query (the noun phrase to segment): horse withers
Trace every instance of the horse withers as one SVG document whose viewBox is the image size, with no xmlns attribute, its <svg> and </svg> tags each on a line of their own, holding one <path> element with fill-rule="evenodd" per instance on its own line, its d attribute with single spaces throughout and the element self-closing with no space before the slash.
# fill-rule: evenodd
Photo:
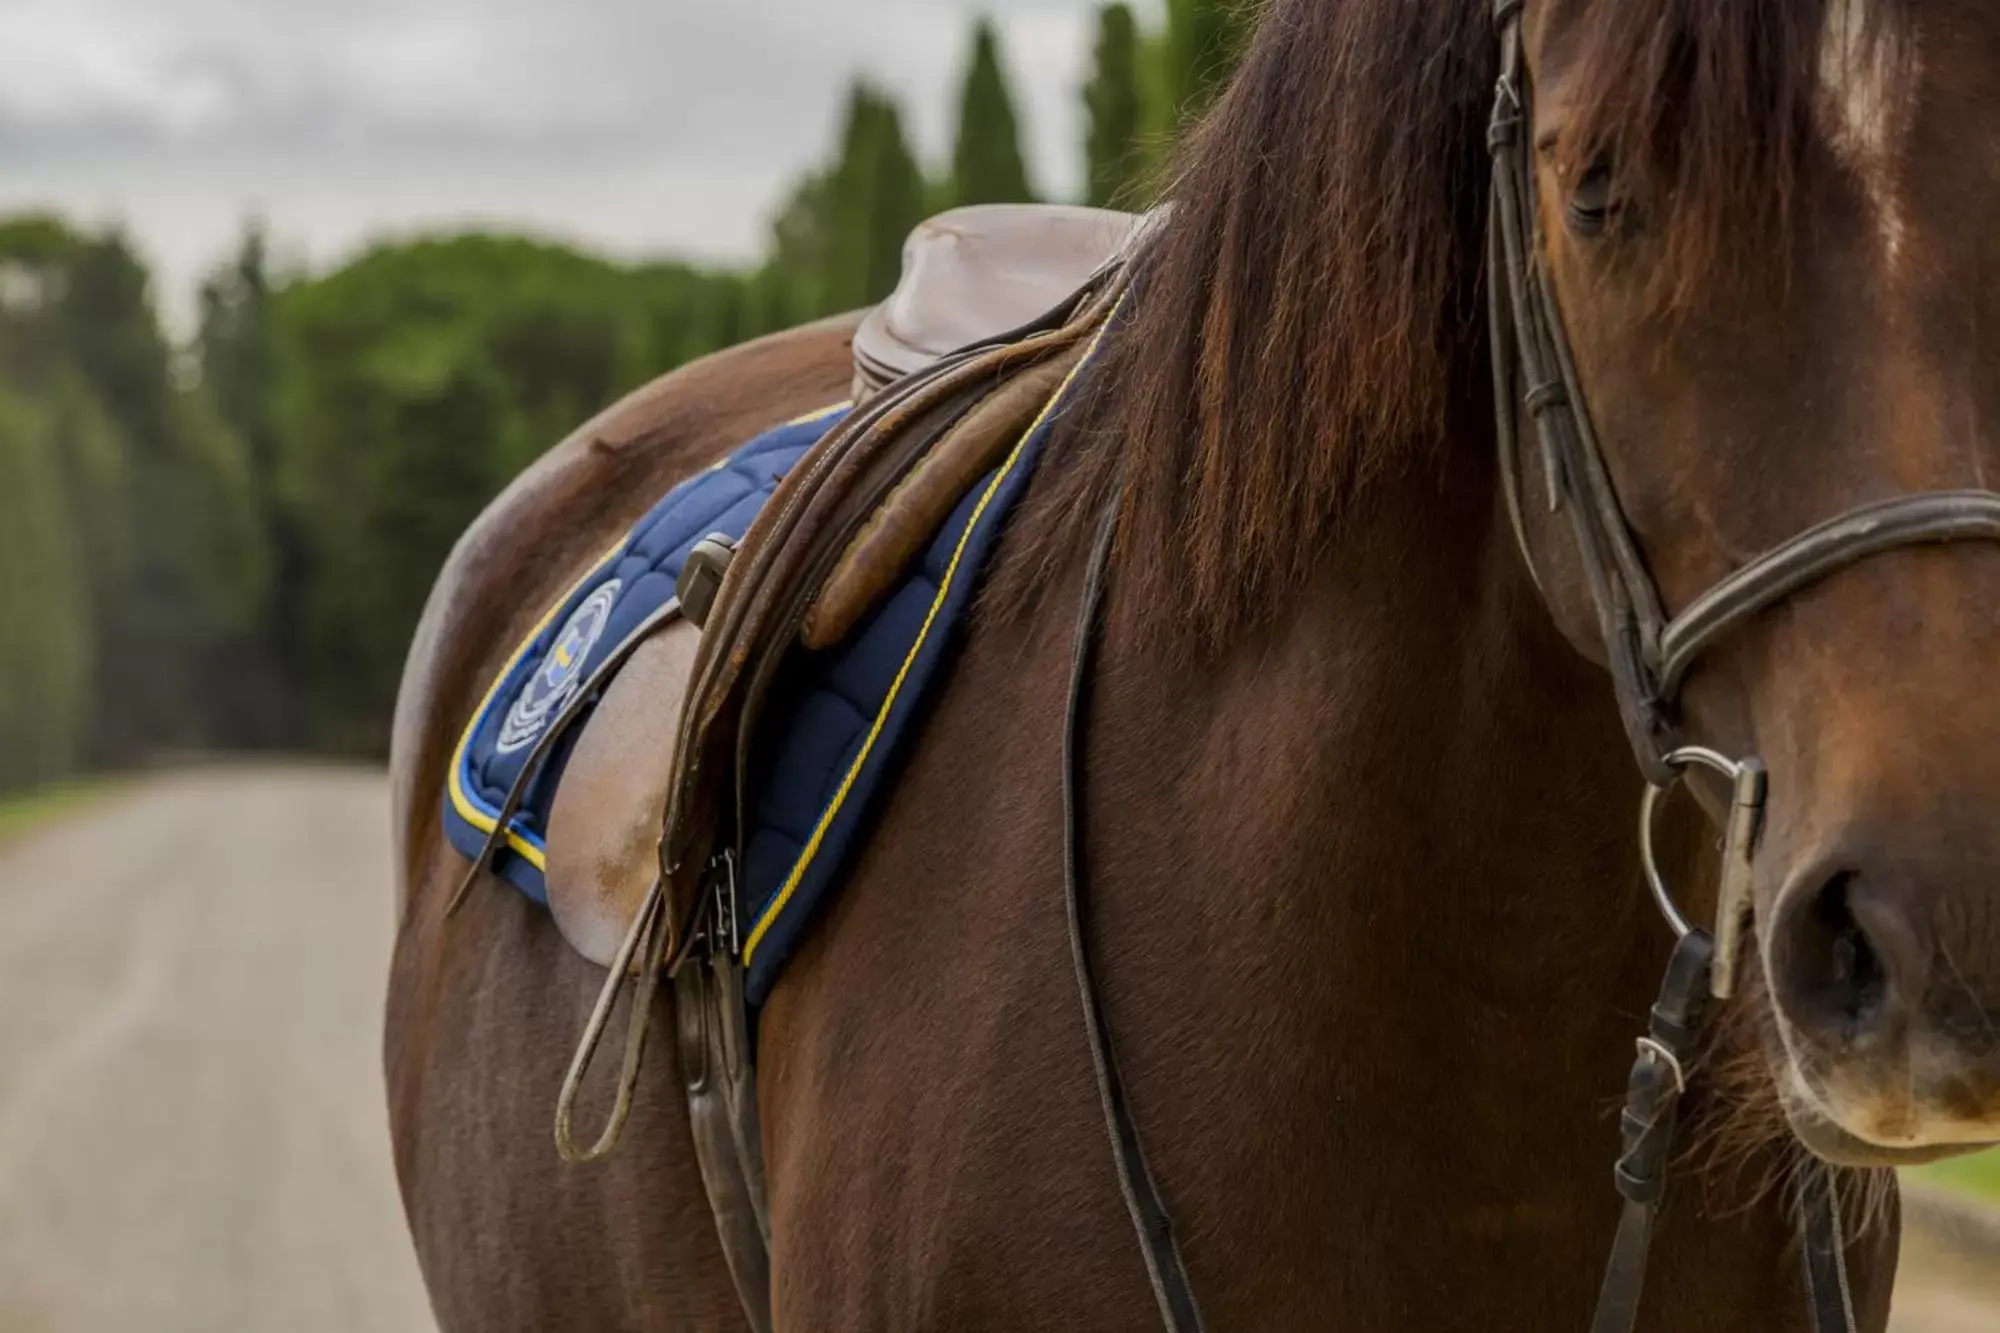
<svg viewBox="0 0 2000 1333">
<path fill-rule="evenodd" d="M 1741 924 L 1705 1046 L 1639 1061 L 1686 1092 L 1684 1162 L 1659 1214 L 1641 1328 L 1883 1328 L 1897 1242 L 1889 1167 L 2000 1140 L 1999 956 L 1985 884 L 2000 857 L 1982 813 L 2000 791 L 2000 718 L 1980 696 L 2000 595 L 1988 524 L 2000 174 L 1974 146 L 2000 132 L 2000 17 L 1949 0 L 1503 1 L 1281 3 L 1187 153 L 1172 212 L 1135 260 L 1134 292 L 1005 535 L 972 622 L 841 886 L 757 1014 L 757 1092 L 768 1197 L 771 1310 L 780 1328 L 1160 1326 L 1106 1131 L 1065 921 L 1066 838 L 1079 831 L 1098 999 L 1121 1058 L 1123 1099 L 1209 1327 L 1530 1330 L 1588 1326 L 1621 1210 L 1605 1165 L 1620 1150 L 1617 1098 L 1670 952 L 1632 827 L 1644 786 L 1678 777 L 1697 747 L 1740 776 L 1757 760 L 1763 792 L 1722 876 L 1712 849 L 1732 792 L 1693 773 L 1694 801 L 1663 801 L 1652 861 L 1685 925 Z M 529 625 L 654 498 L 765 428 L 847 396 L 850 320 L 726 352 L 646 389 L 538 463 L 461 542 L 424 617 L 398 714 L 395 780 L 404 890 L 386 1044 L 392 1118 L 411 1229 L 446 1328 L 741 1328 L 670 1055 L 648 1061 L 622 1151 L 591 1168 L 562 1169 L 547 1131 L 565 1065 L 603 979 L 524 897 L 487 885 L 444 921 L 465 862 L 441 838 L 437 799 L 457 736 Z M 1800 1300 L 1802 1203 L 1836 1199 L 1835 1289 Z M 1116 514 L 1098 622 L 1078 619 L 1103 514 Z M 1083 728 L 1066 711 L 1079 625 L 1097 624 Z M 1065 739 L 1076 742 L 1081 820 L 1064 811 Z"/>
</svg>

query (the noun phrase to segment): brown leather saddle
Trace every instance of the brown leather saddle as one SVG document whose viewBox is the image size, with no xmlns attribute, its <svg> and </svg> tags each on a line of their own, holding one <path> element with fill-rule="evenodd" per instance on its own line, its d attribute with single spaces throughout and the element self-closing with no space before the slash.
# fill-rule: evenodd
<svg viewBox="0 0 2000 1333">
<path fill-rule="evenodd" d="M 903 278 L 896 292 L 866 316 L 853 338 L 859 400 L 922 370 L 959 349 L 993 341 L 997 336 L 1036 320 L 1078 290 L 1113 257 L 1126 249 L 1143 221 L 1137 215 L 1069 205 L 991 205 L 954 209 L 920 224 L 905 243 Z"/>
<path fill-rule="evenodd" d="M 787 474 L 739 543 L 690 560 L 680 586 L 686 619 L 645 643 L 607 689 L 571 760 L 552 815 L 548 880 L 551 908 L 567 939 L 610 973 L 565 1083 L 557 1114 L 557 1146 L 568 1160 L 590 1160 L 612 1149 L 632 1100 L 653 988 L 668 974 L 675 988 L 681 1070 L 698 1158 L 732 1274 L 753 1327 L 769 1328 L 769 1234 L 734 899 L 749 788 L 750 746 L 780 667 L 796 645 L 833 645 L 903 575 L 971 484 L 1011 449 L 1053 398 L 1115 309 L 1141 219 L 1081 208 L 963 209 L 926 223 L 909 241 L 902 287 L 856 334 L 857 406 Z M 576 1095 L 627 981 L 636 983 L 617 1101 L 609 1124 L 591 1147 L 579 1146 L 569 1123 Z"/>
<path fill-rule="evenodd" d="M 1006 452 L 1061 384 L 1102 304 L 1100 281 L 1140 222 L 1134 216 L 1062 206 L 1000 206 L 956 210 L 921 226 L 906 245 L 906 270 L 897 294 L 867 317 L 854 339 L 857 388 L 863 395 L 852 417 L 795 467 L 736 552 L 693 564 L 689 577 L 728 574 L 723 586 L 683 590 L 683 615 L 640 646 L 611 682 L 579 739 L 551 811 L 547 879 L 551 911 L 572 947 L 601 966 L 609 967 L 665 863 L 685 873 L 670 876 L 677 925 L 692 912 L 700 866 L 726 843 L 712 828 L 735 813 L 741 780 L 710 786 L 740 762 L 732 738 L 753 728 L 768 678 L 793 643 L 820 650 L 841 641 L 910 568 L 967 488 Z M 893 386 L 877 386 L 892 363 L 907 369 Z M 660 858 L 662 810 L 669 810 L 667 856 Z"/>
</svg>

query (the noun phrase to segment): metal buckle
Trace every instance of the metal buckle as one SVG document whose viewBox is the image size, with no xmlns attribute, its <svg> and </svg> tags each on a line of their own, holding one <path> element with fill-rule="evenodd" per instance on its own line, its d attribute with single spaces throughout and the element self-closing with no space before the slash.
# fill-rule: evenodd
<svg viewBox="0 0 2000 1333">
<path fill-rule="evenodd" d="M 1660 799 L 1682 780 L 1688 767 L 1708 767 L 1732 783 L 1732 798 L 1725 836 L 1715 932 L 1716 947 L 1710 990 L 1715 999 L 1728 999 L 1734 992 L 1739 955 L 1751 916 L 1751 860 L 1762 823 L 1768 785 L 1766 770 L 1757 758 L 1734 761 L 1712 750 L 1692 746 L 1674 750 L 1663 759 L 1675 776 L 1669 784 L 1650 784 L 1642 800 L 1639 829 L 1643 868 L 1650 889 L 1667 922 L 1679 938 L 1686 938 L 1693 928 L 1674 901 L 1658 865 L 1654 841 L 1655 816 Z"/>
<path fill-rule="evenodd" d="M 1666 1044 L 1649 1035 L 1637 1038 L 1636 1047 L 1639 1055 L 1649 1057 L 1667 1071 L 1673 1081 L 1677 1095 L 1685 1095 L 1687 1088 L 1686 1072 L 1681 1060 Z"/>
<path fill-rule="evenodd" d="M 732 849 L 725 849 L 710 860 L 709 877 L 714 900 L 711 906 L 710 934 L 717 951 L 735 961 L 739 956 L 736 859 Z"/>
<path fill-rule="evenodd" d="M 672 939 L 666 952 L 666 971 L 669 979 L 677 979 L 685 966 L 692 961 L 706 962 L 720 956 L 734 961 L 738 958 L 737 889 L 734 852 L 726 850 L 710 857 L 698 894 L 679 935 Z"/>
</svg>

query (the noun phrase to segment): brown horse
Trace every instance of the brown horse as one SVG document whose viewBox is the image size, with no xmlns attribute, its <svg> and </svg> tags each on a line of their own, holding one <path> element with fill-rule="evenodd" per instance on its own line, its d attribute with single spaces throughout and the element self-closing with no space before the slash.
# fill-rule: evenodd
<svg viewBox="0 0 2000 1333">
<path fill-rule="evenodd" d="M 1500 57 L 1486 0 L 1278 0 L 1235 83 L 1195 139 L 1088 408 L 1060 431 L 1003 547 L 982 607 L 866 848 L 759 1018 L 759 1097 L 772 1212 L 773 1307 L 781 1329 L 1158 1326 L 1105 1139 L 1064 933 L 1063 702 L 1088 535 L 1101 502 L 1123 497 L 1086 748 L 1094 943 L 1132 1108 L 1208 1321 L 1215 1329 L 1583 1329 L 1613 1226 L 1617 1093 L 1671 940 L 1647 900 L 1629 828 L 1640 791 L 1583 560 L 1529 461 L 1518 542 L 1498 452 L 1485 320 L 1488 117 Z M 1983 483 L 2000 451 L 2000 10 L 1962 0 L 1527 0 L 1538 240 L 1619 504 L 1669 610 L 1816 521 L 1887 496 Z M 1972 545 L 1898 550 L 1840 570 L 1736 627 L 1689 674 L 1677 721 L 1691 736 L 1769 765 L 1769 804 L 1754 864 L 1755 942 L 1721 1047 L 1693 1075 L 1704 1122 L 1663 1218 L 1642 1328 L 1664 1331 L 1805 1329 L 1786 1182 L 1821 1158 L 1876 1186 L 1870 1170 L 2000 1139 L 2000 935 L 1988 880 L 2000 871 L 2000 719 L 1987 694 L 2000 610 L 2000 554 Z M 447 924 L 443 907 L 465 866 L 439 836 L 438 799 L 454 738 L 530 620 L 660 492 L 761 428 L 845 396 L 849 321 L 756 342 L 667 377 L 587 427 L 526 474 L 460 543 L 414 645 L 395 732 L 401 928 L 390 992 L 386 1067 L 403 1194 L 437 1313 L 448 1330 L 741 1328 L 668 1058 L 653 1059 L 621 1154 L 595 1168 L 561 1168 L 547 1131 L 563 1068 L 601 980 L 519 894 L 489 886 Z M 1845 1254 L 1860 1329 L 1885 1326 L 1897 1232 L 1888 1206 Z M 1688 876 L 1708 855 L 1698 818 L 1677 810 L 1668 861 L 1691 917 L 1713 912 Z"/>
</svg>

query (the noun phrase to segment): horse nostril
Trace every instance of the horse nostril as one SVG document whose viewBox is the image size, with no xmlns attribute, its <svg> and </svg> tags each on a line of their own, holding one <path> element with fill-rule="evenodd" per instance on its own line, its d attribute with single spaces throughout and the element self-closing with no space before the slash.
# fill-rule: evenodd
<svg viewBox="0 0 2000 1333">
<path fill-rule="evenodd" d="M 1886 999 L 1887 972 L 1866 930 L 1855 917 L 1851 901 L 1852 872 L 1841 872 L 1828 881 L 1812 905 L 1819 923 L 1830 939 L 1830 959 L 1832 967 L 1827 989 L 1827 1000 L 1837 1005 L 1853 1036 Z"/>
<path fill-rule="evenodd" d="M 1817 891 L 1805 896 L 1784 913 L 1774 954 L 1774 977 L 1782 1006 L 1795 1026 L 1824 1044 L 1844 1047 L 1868 1036 L 1882 1025 L 1891 997 L 1891 976 L 1883 952 L 1856 910 L 1857 875 L 1844 870 L 1829 877 Z"/>
</svg>

